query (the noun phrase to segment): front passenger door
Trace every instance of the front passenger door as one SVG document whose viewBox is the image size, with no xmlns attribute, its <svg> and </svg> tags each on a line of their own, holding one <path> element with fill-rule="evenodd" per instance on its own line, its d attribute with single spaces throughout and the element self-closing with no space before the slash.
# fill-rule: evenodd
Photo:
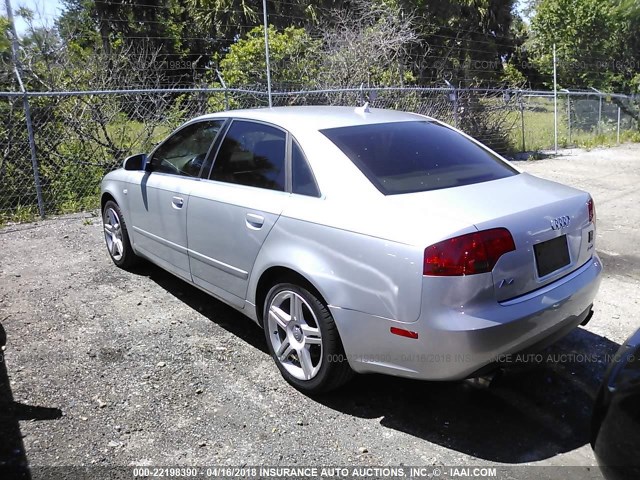
<svg viewBox="0 0 640 480">
<path fill-rule="evenodd" d="M 207 120 L 188 124 L 173 134 L 158 147 L 150 156 L 151 172 L 141 172 L 139 181 L 129 187 L 129 203 L 133 226 L 132 231 L 135 248 L 141 253 L 166 269 L 186 279 L 191 280 L 187 247 L 187 209 L 190 191 L 199 180 L 200 171 L 215 138 L 225 120 Z"/>
</svg>

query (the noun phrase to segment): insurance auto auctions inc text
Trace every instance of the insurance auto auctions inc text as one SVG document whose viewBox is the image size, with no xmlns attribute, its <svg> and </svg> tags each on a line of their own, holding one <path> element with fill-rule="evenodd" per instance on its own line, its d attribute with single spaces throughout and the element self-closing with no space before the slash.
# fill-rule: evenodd
<svg viewBox="0 0 640 480">
<path fill-rule="evenodd" d="M 260 477 L 284 477 L 289 478 L 293 477 L 314 478 L 395 478 L 471 478 L 478 479 L 493 478 L 497 476 L 497 468 L 487 467 L 406 467 L 402 466 L 396 467 L 361 467 L 260 467 L 256 473 Z"/>
</svg>

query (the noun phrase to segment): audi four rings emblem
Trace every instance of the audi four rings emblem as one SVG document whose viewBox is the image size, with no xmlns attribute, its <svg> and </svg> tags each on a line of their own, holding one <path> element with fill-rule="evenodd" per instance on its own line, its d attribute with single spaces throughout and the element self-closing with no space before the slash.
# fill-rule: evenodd
<svg viewBox="0 0 640 480">
<path fill-rule="evenodd" d="M 568 227 L 570 223 L 570 217 L 568 216 L 560 216 L 562 217 L 555 218 L 551 220 L 551 227 L 553 230 L 557 230 Z"/>
</svg>

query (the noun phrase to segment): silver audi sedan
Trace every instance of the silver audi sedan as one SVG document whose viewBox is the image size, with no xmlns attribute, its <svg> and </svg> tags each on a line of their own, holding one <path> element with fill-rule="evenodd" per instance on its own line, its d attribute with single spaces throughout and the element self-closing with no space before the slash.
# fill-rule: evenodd
<svg viewBox="0 0 640 480">
<path fill-rule="evenodd" d="M 355 373 L 375 372 L 427 380 L 456 380 L 482 374 L 508 356 L 547 345 L 591 318 L 593 301 L 600 283 L 602 266 L 595 249 L 595 207 L 588 193 L 524 173 L 499 155 L 463 133 L 432 118 L 403 112 L 362 107 L 290 107 L 222 112 L 194 118 L 175 131 L 149 154 L 134 155 L 103 179 L 101 203 L 107 249 L 115 265 L 127 269 L 143 257 L 243 313 L 264 328 L 267 345 L 284 379 L 303 392 L 317 393 L 337 388 Z"/>
</svg>

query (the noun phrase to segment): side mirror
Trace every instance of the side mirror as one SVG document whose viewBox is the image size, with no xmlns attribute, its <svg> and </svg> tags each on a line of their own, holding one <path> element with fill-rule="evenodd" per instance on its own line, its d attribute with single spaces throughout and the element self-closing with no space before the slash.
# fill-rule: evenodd
<svg viewBox="0 0 640 480">
<path fill-rule="evenodd" d="M 147 155 L 143 153 L 141 154 L 137 154 L 126 158 L 123 163 L 123 168 L 128 171 L 146 170 L 147 160 Z"/>
</svg>

